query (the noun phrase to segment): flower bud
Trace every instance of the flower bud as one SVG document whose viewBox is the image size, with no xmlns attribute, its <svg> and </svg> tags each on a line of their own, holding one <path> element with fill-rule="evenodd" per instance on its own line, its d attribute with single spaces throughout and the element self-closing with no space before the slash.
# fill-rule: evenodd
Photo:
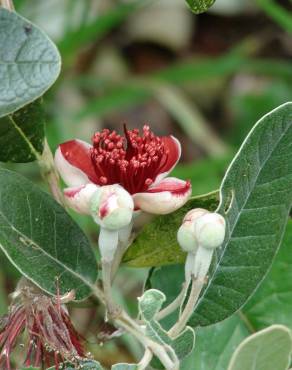
<svg viewBox="0 0 292 370">
<path fill-rule="evenodd" d="M 118 230 L 130 224 L 132 217 L 134 208 L 134 204 L 131 195 L 123 188 L 117 184 L 113 184 L 115 185 L 102 186 L 95 192 L 91 199 L 91 212 L 94 219 L 101 227 L 111 230 Z"/>
<path fill-rule="evenodd" d="M 195 234 L 198 242 L 200 246 L 210 249 L 214 249 L 218 247 L 223 243 L 225 235 L 225 229 L 226 227 L 225 220 L 220 214 L 216 213 L 207 213 L 202 215 L 195 221 L 194 228 Z"/>
<path fill-rule="evenodd" d="M 195 233 L 194 223 L 199 217 L 209 212 L 208 211 L 200 208 L 196 209 L 193 209 L 188 212 L 185 216 L 183 220 L 183 222 L 178 231 L 177 236 L 178 243 L 185 252 L 190 252 L 195 253 L 198 247 L 198 242 Z"/>
</svg>

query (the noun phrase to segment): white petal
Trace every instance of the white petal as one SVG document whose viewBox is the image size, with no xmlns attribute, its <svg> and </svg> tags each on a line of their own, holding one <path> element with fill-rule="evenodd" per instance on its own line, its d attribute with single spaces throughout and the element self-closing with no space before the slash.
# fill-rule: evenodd
<svg viewBox="0 0 292 370">
<path fill-rule="evenodd" d="M 156 214 L 167 214 L 172 212 L 183 206 L 191 195 L 191 187 L 189 182 L 174 178 L 166 178 L 156 185 L 151 187 L 147 192 L 134 194 L 133 196 L 135 208 L 140 209 L 145 212 Z"/>
<path fill-rule="evenodd" d="M 97 185 L 91 184 L 86 184 L 88 185 L 84 185 L 77 187 L 64 189 L 64 193 L 66 201 L 69 207 L 73 209 L 77 212 L 83 214 L 91 214 L 91 202 L 90 202 L 93 195 L 97 190 L 99 188 Z"/>
</svg>

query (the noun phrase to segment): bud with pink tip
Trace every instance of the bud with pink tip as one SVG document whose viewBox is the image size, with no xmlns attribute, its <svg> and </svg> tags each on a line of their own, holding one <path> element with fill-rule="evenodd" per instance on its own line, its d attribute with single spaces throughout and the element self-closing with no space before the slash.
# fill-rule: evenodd
<svg viewBox="0 0 292 370">
<path fill-rule="evenodd" d="M 214 249 L 218 247 L 223 243 L 225 235 L 225 230 L 226 226 L 225 224 L 225 220 L 220 214 L 216 213 L 205 213 L 195 221 L 194 228 L 198 243 L 205 248 L 210 249 Z"/>
<path fill-rule="evenodd" d="M 188 253 L 185 265 L 185 271 L 186 281 L 190 281 L 191 276 L 204 279 L 209 269 L 212 259 L 214 249 L 222 245 L 225 235 L 225 229 L 226 227 L 225 220 L 219 213 L 212 213 L 203 209 L 193 209 L 187 213 L 179 230 L 177 235 L 178 241 L 182 249 Z"/>
<path fill-rule="evenodd" d="M 131 226 L 134 208 L 134 204 L 132 198 L 128 192 L 118 184 L 99 187 L 91 199 L 91 212 L 95 222 L 100 225 L 99 244 L 100 251 L 103 261 L 110 262 L 113 260 L 119 241 L 119 233 L 123 233 L 125 229 L 128 233 L 131 228 Z"/>
<path fill-rule="evenodd" d="M 102 227 L 106 228 L 110 230 L 117 230 L 129 225 L 132 219 L 134 207 L 134 204 L 132 198 L 128 192 L 118 184 L 113 185 L 102 186 L 95 192 L 91 199 L 91 209 L 92 215 L 96 223 L 97 223 Z"/>
<path fill-rule="evenodd" d="M 204 214 L 205 214 L 209 211 L 199 208 L 195 209 L 193 209 L 188 212 L 185 216 L 183 220 L 182 224 L 179 229 L 177 235 L 178 242 L 182 249 L 186 252 L 190 252 L 195 253 L 198 247 L 198 242 L 195 233 L 194 223 L 198 218 Z"/>
</svg>

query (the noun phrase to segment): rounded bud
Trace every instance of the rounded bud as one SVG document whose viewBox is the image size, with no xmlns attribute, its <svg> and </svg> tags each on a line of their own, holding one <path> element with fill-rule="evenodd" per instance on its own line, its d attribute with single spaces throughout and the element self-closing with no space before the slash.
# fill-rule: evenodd
<svg viewBox="0 0 292 370">
<path fill-rule="evenodd" d="M 210 249 L 214 249 L 218 247 L 223 243 L 225 235 L 225 229 L 226 227 L 225 220 L 220 214 L 216 213 L 207 213 L 202 215 L 195 221 L 194 228 L 195 234 L 198 242 L 200 246 Z"/>
<path fill-rule="evenodd" d="M 185 252 L 194 252 L 197 250 L 198 244 L 195 236 L 194 229 L 194 225 L 191 223 L 183 223 L 178 230 L 177 235 L 177 239 L 180 246 Z"/>
<path fill-rule="evenodd" d="M 117 184 L 112 185 L 102 186 L 94 193 L 91 199 L 91 213 L 93 217 L 95 222 L 99 224 L 102 227 L 111 230 L 118 230 L 130 224 L 133 215 L 134 205 L 131 195 L 122 187 Z"/>
<path fill-rule="evenodd" d="M 198 247 L 198 242 L 195 233 L 194 224 L 197 219 L 208 212 L 207 210 L 199 208 L 195 209 L 193 209 L 188 212 L 185 216 L 183 220 L 183 222 L 178 231 L 177 236 L 178 243 L 185 252 L 192 252 L 192 253 L 196 252 L 196 251 Z"/>
</svg>

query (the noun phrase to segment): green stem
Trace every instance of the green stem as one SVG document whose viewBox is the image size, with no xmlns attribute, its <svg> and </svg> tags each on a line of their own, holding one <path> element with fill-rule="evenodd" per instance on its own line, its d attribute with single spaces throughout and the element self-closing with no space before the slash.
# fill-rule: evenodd
<svg viewBox="0 0 292 370">
<path fill-rule="evenodd" d="M 155 316 L 155 320 L 159 321 L 171 314 L 173 312 L 180 307 L 185 298 L 188 287 L 189 284 L 186 281 L 183 285 L 182 289 L 178 296 L 176 297 L 174 301 L 173 301 L 167 306 L 163 309 Z"/>
<path fill-rule="evenodd" d="M 119 315 L 120 311 L 121 313 L 121 308 L 115 304 L 115 303 L 112 296 L 111 279 L 112 262 L 106 261 L 102 261 L 102 276 L 104 295 L 106 304 L 107 312 L 108 316 L 109 314 L 109 318 L 114 318 Z"/>
<path fill-rule="evenodd" d="M 247 328 L 251 333 L 255 333 L 256 331 L 256 330 L 251 323 L 247 317 L 242 311 L 238 311 L 238 315 L 242 321 L 243 321 Z"/>
<path fill-rule="evenodd" d="M 138 364 L 138 370 L 146 370 L 148 366 L 152 359 L 153 355 L 149 348 L 147 348 L 142 358 Z"/>
<path fill-rule="evenodd" d="M 41 172 L 42 176 L 49 186 L 52 194 L 56 201 L 62 205 L 66 208 L 63 195 L 60 189 L 59 182 L 59 176 L 55 168 L 53 156 L 47 141 L 45 138 L 44 145 L 44 149 L 42 155 L 38 158 L 38 162 Z"/>
<path fill-rule="evenodd" d="M 176 337 L 185 327 L 189 319 L 193 312 L 201 291 L 204 285 L 205 279 L 201 278 L 196 279 L 192 276 L 192 287 L 188 301 L 182 313 L 182 314 L 177 322 L 169 331 L 169 335 L 173 337 Z"/>
</svg>

